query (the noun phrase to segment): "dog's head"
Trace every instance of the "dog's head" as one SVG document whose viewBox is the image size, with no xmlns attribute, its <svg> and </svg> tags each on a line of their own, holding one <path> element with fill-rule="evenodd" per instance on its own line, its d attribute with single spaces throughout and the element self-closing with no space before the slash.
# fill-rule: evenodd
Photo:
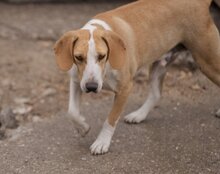
<svg viewBox="0 0 220 174">
<path fill-rule="evenodd" d="M 77 67 L 78 71 L 78 77 L 80 81 L 80 85 L 83 92 L 99 92 L 102 88 L 104 78 L 105 74 L 105 68 L 108 61 L 112 69 L 120 70 L 124 64 L 125 60 L 125 45 L 120 36 L 115 33 L 111 31 L 106 30 L 96 29 L 92 31 L 83 29 L 79 30 L 71 31 L 64 34 L 56 43 L 54 48 L 56 57 L 57 63 L 61 70 L 67 71 L 71 69 L 74 63 Z"/>
</svg>

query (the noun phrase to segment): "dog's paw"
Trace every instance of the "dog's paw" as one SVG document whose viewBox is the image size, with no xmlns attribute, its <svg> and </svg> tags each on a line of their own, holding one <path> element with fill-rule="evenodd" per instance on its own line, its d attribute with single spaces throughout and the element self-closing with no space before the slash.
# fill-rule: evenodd
<svg viewBox="0 0 220 174">
<path fill-rule="evenodd" d="M 107 153 L 110 145 L 110 142 L 106 142 L 100 139 L 98 139 L 91 145 L 90 149 L 92 154 L 95 155 L 99 155 Z"/>
<path fill-rule="evenodd" d="M 135 112 L 131 113 L 126 116 L 125 115 L 124 121 L 127 123 L 132 123 L 136 124 L 141 122 L 145 120 L 146 116 L 146 115 L 138 113 L 139 112 Z"/>
<path fill-rule="evenodd" d="M 83 137 L 85 137 L 88 133 L 90 131 L 90 127 L 86 122 L 82 122 L 80 125 L 76 125 L 76 129 L 79 134 Z"/>
<path fill-rule="evenodd" d="M 85 118 L 83 116 L 75 114 L 69 113 L 67 113 L 67 116 L 72 120 L 74 124 L 76 129 L 81 136 L 83 137 L 89 132 L 90 128 L 90 126 L 85 122 Z"/>
<path fill-rule="evenodd" d="M 107 153 L 110 146 L 111 140 L 114 133 L 115 127 L 110 126 L 107 120 L 103 125 L 103 127 L 95 142 L 91 145 L 90 149 L 92 154 L 94 155 L 98 155 Z"/>
</svg>

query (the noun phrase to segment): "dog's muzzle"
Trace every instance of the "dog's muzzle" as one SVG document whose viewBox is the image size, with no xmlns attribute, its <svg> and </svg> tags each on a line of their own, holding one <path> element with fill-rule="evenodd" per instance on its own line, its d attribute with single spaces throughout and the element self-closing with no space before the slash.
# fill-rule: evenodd
<svg viewBox="0 0 220 174">
<path fill-rule="evenodd" d="M 87 93 L 92 92 L 97 93 L 98 85 L 98 83 L 94 82 L 88 82 L 87 84 L 86 82 L 85 88 L 86 86 L 86 91 Z"/>
</svg>

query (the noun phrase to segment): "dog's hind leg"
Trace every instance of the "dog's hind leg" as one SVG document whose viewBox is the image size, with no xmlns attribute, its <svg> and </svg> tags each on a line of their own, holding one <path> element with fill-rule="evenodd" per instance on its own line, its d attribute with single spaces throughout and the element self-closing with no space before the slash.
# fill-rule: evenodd
<svg viewBox="0 0 220 174">
<path fill-rule="evenodd" d="M 175 50 L 166 54 L 161 60 L 154 62 L 151 69 L 150 76 L 149 93 L 147 98 L 144 104 L 137 110 L 129 114 L 124 118 L 125 122 L 130 123 L 139 123 L 146 119 L 147 116 L 151 109 L 155 107 L 155 106 L 158 102 L 160 100 L 162 87 L 163 80 L 167 71 L 167 69 L 170 64 L 175 58 L 176 57 L 175 55 L 176 51 Z"/>
<path fill-rule="evenodd" d="M 153 109 L 160 99 L 161 95 L 163 79 L 164 79 L 166 73 L 169 66 L 178 56 L 180 52 L 185 51 L 186 51 L 186 48 L 181 44 L 179 44 L 166 54 L 160 58 L 161 59 L 153 63 L 150 74 L 149 94 L 144 104 L 137 110 L 129 114 L 124 118 L 125 122 L 130 123 L 139 123 L 146 119 L 147 116 L 149 112 Z"/>
<path fill-rule="evenodd" d="M 198 66 L 203 73 L 211 80 L 220 87 L 220 40 L 219 33 L 216 27 L 213 22 L 210 22 L 209 26 L 204 29 L 205 28 L 197 27 L 200 28 L 191 34 L 190 32 L 186 41 L 185 45 L 191 52 Z"/>
<path fill-rule="evenodd" d="M 201 34 L 194 34 L 194 39 L 193 37 L 189 35 L 188 40 L 187 40 L 185 45 L 191 52 L 193 56 L 193 57 L 201 71 L 212 81 L 217 85 L 220 87 L 220 40 L 219 33 L 214 23 L 211 23 L 211 24 L 205 32 L 203 31 L 199 33 Z M 217 117 L 219 117 L 220 109 L 219 110 L 216 114 Z"/>
</svg>

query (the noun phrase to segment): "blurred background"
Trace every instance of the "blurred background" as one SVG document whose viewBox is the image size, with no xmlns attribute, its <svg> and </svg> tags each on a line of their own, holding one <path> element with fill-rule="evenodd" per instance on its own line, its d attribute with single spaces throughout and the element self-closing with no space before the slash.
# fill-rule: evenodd
<svg viewBox="0 0 220 174">
<path fill-rule="evenodd" d="M 104 0 L 0 0 L 3 2 L 19 3 L 72 3 L 79 2 L 77 3 L 87 2 L 85 3 L 90 2 L 90 3 L 101 2 L 107 2 L 111 3 L 116 2 L 127 2 L 125 1 L 129 2 L 129 1 L 131 2 L 132 0 L 110 0 L 112 1 Z"/>
<path fill-rule="evenodd" d="M 88 173 L 126 173 L 169 174 L 192 174 L 196 173 L 207 174 L 217 174 L 220 170 L 220 119 L 214 116 L 220 105 L 218 96 L 220 91 L 216 86 L 200 73 L 189 52 L 179 53 L 178 58 L 167 74 L 163 88 L 163 97 L 158 105 L 149 115 L 146 121 L 139 125 L 128 125 L 120 121 L 109 153 L 103 156 L 95 157 L 90 155 L 89 147 L 95 139 L 111 107 L 113 99 L 113 94 L 107 91 L 97 94 L 83 94 L 82 113 L 91 125 L 92 129 L 86 138 L 80 138 L 73 125 L 65 116 L 68 104 L 69 78 L 66 73 L 59 71 L 54 59 L 53 47 L 54 43 L 63 33 L 80 28 L 96 14 L 115 8 L 132 1 L 126 0 L 116 1 L 98 0 L 0 0 L 0 155 L 0 174 L 26 174 L 39 173 L 44 174 L 77 173 L 81 174 Z M 135 86 L 123 115 L 125 115 L 141 106 L 147 95 L 148 87 L 148 80 L 144 71 L 137 76 Z M 219 29 L 220 23 L 220 10 L 214 1 L 210 10 Z"/>
</svg>

